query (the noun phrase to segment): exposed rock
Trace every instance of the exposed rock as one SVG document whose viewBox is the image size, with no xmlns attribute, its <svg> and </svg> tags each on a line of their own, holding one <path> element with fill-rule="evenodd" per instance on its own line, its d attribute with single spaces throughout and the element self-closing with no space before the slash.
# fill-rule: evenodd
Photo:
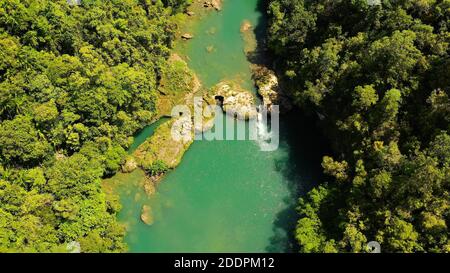
<svg viewBox="0 0 450 273">
<path fill-rule="evenodd" d="M 185 13 L 189 16 L 194 16 L 195 14 L 196 13 L 192 11 L 188 11 Z"/>
<path fill-rule="evenodd" d="M 194 118 L 195 133 L 200 133 L 205 132 L 213 128 L 215 119 L 215 115 L 214 108 L 216 105 L 214 98 L 208 95 L 204 95 L 201 100 L 196 101 L 194 109 L 196 111 L 201 111 L 201 113 L 195 113 Z"/>
<path fill-rule="evenodd" d="M 206 8 L 213 8 L 217 11 L 221 11 L 222 7 L 222 1 L 220 0 L 207 0 L 209 1 L 204 1 L 203 6 Z"/>
<path fill-rule="evenodd" d="M 169 121 L 159 126 L 151 137 L 140 146 L 138 148 L 133 154 L 139 165 L 145 169 L 149 169 L 155 160 L 161 160 L 170 168 L 175 168 L 180 162 L 182 157 L 193 141 L 193 125 L 190 117 L 181 117 L 179 118 L 173 118 Z"/>
<path fill-rule="evenodd" d="M 283 94 L 281 89 L 279 85 L 278 79 L 275 73 L 271 70 L 265 67 L 260 66 L 254 69 L 254 77 L 255 83 L 258 88 L 258 93 L 262 96 L 263 100 L 263 105 L 270 111 L 272 111 L 272 105 L 280 105 L 280 111 L 288 111 L 292 109 L 292 105 L 288 98 Z"/>
<path fill-rule="evenodd" d="M 241 25 L 240 31 L 244 42 L 244 52 L 252 63 L 251 67 L 253 74 L 253 78 L 258 89 L 258 93 L 263 99 L 263 105 L 269 112 L 273 112 L 273 106 L 276 105 L 280 106 L 280 111 L 289 111 L 292 107 L 291 103 L 283 93 L 279 85 L 278 79 L 274 71 L 271 70 L 266 67 L 267 61 L 266 51 L 263 46 L 263 44 L 258 44 L 255 33 L 250 21 L 244 20 Z"/>
<path fill-rule="evenodd" d="M 174 140 L 179 142 L 186 143 L 192 141 L 192 134 L 193 124 L 190 116 L 183 116 L 177 119 L 176 119 L 172 126 L 171 131 L 171 135 Z"/>
<path fill-rule="evenodd" d="M 211 0 L 211 3 L 214 9 L 217 9 L 215 10 L 220 11 L 222 8 L 222 1 L 220 0 Z"/>
<path fill-rule="evenodd" d="M 248 91 L 243 89 L 235 83 L 229 82 L 221 82 L 213 88 L 214 97 L 220 100 L 222 108 L 226 114 L 236 117 L 243 120 L 247 120 L 256 118 L 257 114 L 256 107 L 254 101 L 254 96 Z"/>
<path fill-rule="evenodd" d="M 201 129 L 201 132 L 206 132 L 210 130 L 214 127 L 215 119 L 213 118 L 211 119 L 204 120 L 203 125 Z M 200 131 L 195 131 L 198 132 Z"/>
<path fill-rule="evenodd" d="M 151 207 L 147 205 L 145 205 L 142 207 L 141 214 L 141 220 L 147 225 L 152 225 L 154 222 L 153 213 Z"/>
<path fill-rule="evenodd" d="M 192 34 L 188 33 L 184 33 L 181 37 L 182 39 L 187 40 L 193 39 L 194 37 Z"/>
<path fill-rule="evenodd" d="M 129 156 L 130 157 L 127 157 L 125 162 L 122 166 L 122 172 L 126 173 L 130 173 L 134 171 L 137 167 L 137 163 L 133 157 Z"/>
</svg>

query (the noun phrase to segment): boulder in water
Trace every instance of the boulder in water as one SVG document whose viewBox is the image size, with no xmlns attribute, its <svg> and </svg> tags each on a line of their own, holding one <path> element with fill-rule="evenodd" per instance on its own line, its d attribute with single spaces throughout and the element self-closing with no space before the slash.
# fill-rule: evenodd
<svg viewBox="0 0 450 273">
<path fill-rule="evenodd" d="M 242 120 L 248 120 L 256 118 L 257 114 L 256 107 L 254 101 L 254 96 L 248 91 L 242 88 L 234 82 L 222 82 L 213 87 L 214 96 L 221 102 L 223 111 L 227 114 L 235 117 Z"/>
<path fill-rule="evenodd" d="M 220 11 L 222 9 L 222 5 L 221 0 L 211 0 L 212 7 L 218 11 Z"/>
<path fill-rule="evenodd" d="M 206 8 L 213 8 L 217 11 L 221 11 L 222 7 L 222 1 L 220 0 L 208 0 L 203 3 L 203 6 Z"/>
<path fill-rule="evenodd" d="M 145 205 L 142 207 L 141 214 L 141 220 L 147 225 L 152 225 L 154 222 L 153 213 L 151 207 L 147 205 Z"/>
<path fill-rule="evenodd" d="M 194 37 L 192 34 L 188 33 L 184 33 L 181 37 L 182 39 L 187 40 L 193 39 Z"/>
<path fill-rule="evenodd" d="M 278 79 L 275 72 L 263 66 L 258 66 L 253 69 L 253 76 L 255 83 L 258 88 L 258 93 L 263 99 L 263 106 L 267 108 L 270 113 L 273 105 L 279 105 L 281 111 L 288 111 L 292 109 L 292 105 L 288 98 L 283 94 L 282 90 L 279 86 Z"/>
</svg>

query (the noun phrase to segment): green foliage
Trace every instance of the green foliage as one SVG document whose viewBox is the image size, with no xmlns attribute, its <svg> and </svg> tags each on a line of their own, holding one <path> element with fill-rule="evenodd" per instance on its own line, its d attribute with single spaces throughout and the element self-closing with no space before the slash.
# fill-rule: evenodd
<svg viewBox="0 0 450 273">
<path fill-rule="evenodd" d="M 35 127 L 30 118 L 23 116 L 17 116 L 12 120 L 6 120 L 0 124 L 0 147 L 2 160 L 5 164 L 16 165 L 14 164 L 35 165 L 51 153 L 51 147 L 47 141 Z"/>
<path fill-rule="evenodd" d="M 358 86 L 355 88 L 354 93 L 354 98 L 353 103 L 352 105 L 362 110 L 366 110 L 370 108 L 371 106 L 376 104 L 378 100 L 378 96 L 375 89 L 371 86 L 367 86 L 363 86 L 365 87 Z"/>
<path fill-rule="evenodd" d="M 161 0 L 164 4 L 166 6 L 171 8 L 174 12 L 174 13 L 179 12 L 183 12 L 186 8 L 186 7 L 192 3 L 192 0 Z"/>
<path fill-rule="evenodd" d="M 313 190 L 300 203 L 300 215 L 296 235 L 302 251 L 313 252 L 339 251 L 344 252 L 364 252 L 366 243 L 373 240 L 379 241 L 383 252 L 449 252 L 450 198 L 449 146 L 450 112 L 449 96 L 450 56 L 450 1 L 382 1 L 382 5 L 371 6 L 365 1 L 335 0 L 270 0 L 268 5 L 269 23 L 269 46 L 272 51 L 286 90 L 297 104 L 310 113 L 320 113 L 326 118 L 322 121 L 325 134 L 329 136 L 336 156 L 325 156 L 322 164 L 329 183 Z"/>
<path fill-rule="evenodd" d="M 174 60 L 169 63 L 162 69 L 161 74 L 162 77 L 161 82 L 161 89 L 164 93 L 171 94 L 183 94 L 192 89 L 192 80 L 193 76 L 187 65 L 184 61 L 180 60 Z"/>
<path fill-rule="evenodd" d="M 151 176 L 160 175 L 166 173 L 169 169 L 168 165 L 163 161 L 161 160 L 155 160 L 150 166 L 147 171 Z"/>
<path fill-rule="evenodd" d="M 101 179 L 118 171 L 125 158 L 130 136 L 152 120 L 156 114 L 157 92 L 162 71 L 166 71 L 167 60 L 176 28 L 171 15 L 183 11 L 189 0 L 169 1 L 127 0 L 97 1 L 84 1 L 78 6 L 70 6 L 66 0 L 7 0 L 0 2 L 0 252 L 68 252 L 67 244 L 74 241 L 80 242 L 82 252 L 116 252 L 126 250 L 123 241 L 124 228 L 117 223 L 115 217 L 120 207 L 115 197 L 104 194 L 101 185 Z"/>
<path fill-rule="evenodd" d="M 300 244 L 301 250 L 303 252 L 337 252 L 337 249 L 334 240 L 327 240 L 324 227 L 320 218 L 320 216 L 323 212 L 321 208 L 321 203 L 325 203 L 330 195 L 330 190 L 324 187 L 319 187 L 310 191 L 305 199 L 300 199 L 300 205 L 298 209 L 301 217 L 297 224 L 296 231 L 296 238 Z"/>
</svg>

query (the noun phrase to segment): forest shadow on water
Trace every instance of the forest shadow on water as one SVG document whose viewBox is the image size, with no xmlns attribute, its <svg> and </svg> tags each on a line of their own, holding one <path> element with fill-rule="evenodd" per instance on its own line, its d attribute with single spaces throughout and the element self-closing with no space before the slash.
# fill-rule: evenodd
<svg viewBox="0 0 450 273">
<path fill-rule="evenodd" d="M 274 159 L 275 170 L 281 174 L 289 191 L 289 196 L 283 199 L 285 208 L 277 213 L 273 223 L 273 235 L 269 240 L 269 244 L 266 248 L 266 252 L 298 252 L 298 246 L 295 240 L 295 228 L 298 219 L 296 209 L 298 205 L 298 199 L 306 194 L 313 186 L 318 184 L 322 178 L 321 159 L 329 151 L 328 147 L 323 143 L 328 143 L 317 126 L 317 117 L 309 117 L 299 110 L 295 110 L 287 114 L 280 116 L 280 148 L 284 153 Z M 256 49 L 252 52 L 247 52 L 247 60 L 253 66 L 265 66 L 270 68 L 272 61 L 271 54 L 268 53 L 267 46 L 267 17 L 265 16 L 267 6 L 264 0 L 258 0 L 255 11 L 263 15 L 258 18 L 256 25 L 253 28 L 253 34 L 256 41 Z"/>
<path fill-rule="evenodd" d="M 298 199 L 306 194 L 311 188 L 319 183 L 322 179 L 322 175 L 321 162 L 323 155 L 327 154 L 329 148 L 323 143 L 327 143 L 316 124 L 316 119 L 312 117 L 308 117 L 299 110 L 294 110 L 288 114 L 280 116 L 280 147 L 285 153 L 274 161 L 276 171 L 282 174 L 285 183 L 290 192 L 290 196 L 283 199 L 286 206 L 284 209 L 277 213 L 273 223 L 273 235 L 270 239 L 270 242 L 266 249 L 267 252 L 298 252 L 298 247 L 295 238 L 295 228 L 298 219 L 296 209 L 298 205 Z"/>
<path fill-rule="evenodd" d="M 270 54 L 268 54 L 267 47 L 267 17 L 265 16 L 266 12 L 266 5 L 265 0 L 258 0 L 255 11 L 261 14 L 258 18 L 256 24 L 253 28 L 254 39 L 256 39 L 256 49 L 252 52 L 247 52 L 247 58 L 248 62 L 254 65 L 269 65 L 271 62 Z"/>
</svg>

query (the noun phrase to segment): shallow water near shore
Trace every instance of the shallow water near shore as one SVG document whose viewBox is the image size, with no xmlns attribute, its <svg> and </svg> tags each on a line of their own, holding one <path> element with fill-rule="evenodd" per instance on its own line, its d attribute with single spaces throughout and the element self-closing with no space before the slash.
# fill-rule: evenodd
<svg viewBox="0 0 450 273">
<path fill-rule="evenodd" d="M 127 227 L 126 241 L 130 252 L 288 252 L 296 250 L 292 240 L 297 216 L 295 210 L 299 196 L 305 192 L 320 179 L 319 174 L 320 159 L 322 155 L 321 139 L 313 128 L 314 124 L 297 113 L 292 113 L 287 116 L 281 116 L 280 129 L 280 147 L 274 152 L 263 152 L 255 141 L 195 141 L 183 158 L 181 164 L 162 179 L 154 196 L 148 199 L 139 184 L 143 176 L 141 171 L 114 177 L 109 182 L 123 181 L 117 188 L 123 208 L 118 217 Z M 249 63 L 244 53 L 244 45 L 240 31 L 241 22 L 248 20 L 256 27 L 264 23 L 263 16 L 258 6 L 260 0 L 224 0 L 222 12 L 212 12 L 194 24 L 191 32 L 195 35 L 194 39 L 178 46 L 177 50 L 182 56 L 187 56 L 189 65 L 197 74 L 205 87 L 210 87 L 224 79 L 239 79 L 242 86 L 255 92 L 252 82 Z M 141 208 L 145 203 L 152 208 L 154 222 L 150 227 L 140 221 Z M 153 133 L 157 123 L 139 135 L 136 141 L 141 142 Z M 232 122 L 230 117 L 217 117 Z"/>
</svg>

